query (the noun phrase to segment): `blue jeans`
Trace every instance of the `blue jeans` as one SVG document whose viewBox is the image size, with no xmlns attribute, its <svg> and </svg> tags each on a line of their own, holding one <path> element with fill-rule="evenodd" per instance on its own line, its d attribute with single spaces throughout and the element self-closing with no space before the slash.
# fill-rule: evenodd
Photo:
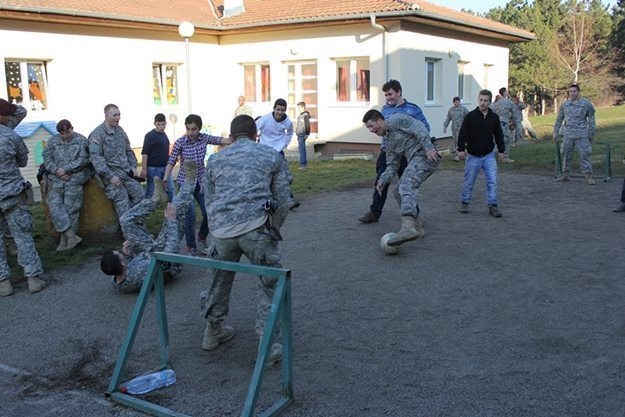
<svg viewBox="0 0 625 417">
<path fill-rule="evenodd" d="M 195 230 L 196 214 L 196 209 L 195 204 L 190 204 L 187 213 L 185 220 L 184 230 L 186 243 L 189 248 L 196 248 Z M 197 183 L 193 192 L 193 196 L 198 203 L 202 214 L 202 220 L 198 234 L 198 239 L 205 240 L 208 235 L 208 230 L 207 217 L 204 198 L 204 195 L 201 191 L 200 185 Z"/>
<path fill-rule="evenodd" d="M 471 202 L 474 184 L 479 173 L 480 169 L 484 171 L 487 189 L 487 200 L 488 206 L 497 206 L 497 169 L 496 152 L 494 151 L 487 155 L 482 157 L 467 154 L 461 197 L 461 202 L 468 204 Z"/>
<path fill-rule="evenodd" d="M 151 198 L 153 194 L 154 190 L 154 178 L 157 177 L 163 179 L 165 173 L 166 167 L 153 167 L 147 166 L 147 173 L 146 186 L 144 198 Z M 174 185 L 172 176 L 170 176 L 167 183 L 165 186 L 169 202 L 173 202 L 174 190 Z"/>
<path fill-rule="evenodd" d="M 298 135 L 297 138 L 298 142 L 299 160 L 299 165 L 302 166 L 306 166 L 307 164 L 306 143 L 307 135 Z"/>
</svg>

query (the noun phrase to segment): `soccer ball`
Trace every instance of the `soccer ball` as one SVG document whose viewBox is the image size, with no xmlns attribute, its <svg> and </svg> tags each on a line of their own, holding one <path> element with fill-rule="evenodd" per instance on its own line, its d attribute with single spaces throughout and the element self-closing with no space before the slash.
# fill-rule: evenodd
<svg viewBox="0 0 625 417">
<path fill-rule="evenodd" d="M 382 250 L 385 254 L 392 255 L 396 254 L 400 251 L 400 246 L 388 246 L 387 241 L 395 237 L 396 233 L 386 233 L 381 239 L 380 242 L 380 246 Z"/>
</svg>

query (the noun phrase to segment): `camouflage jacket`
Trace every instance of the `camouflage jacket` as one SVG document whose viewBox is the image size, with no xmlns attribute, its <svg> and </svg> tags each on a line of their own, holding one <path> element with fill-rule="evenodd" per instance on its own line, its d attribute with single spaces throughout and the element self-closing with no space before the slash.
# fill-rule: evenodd
<svg viewBox="0 0 625 417">
<path fill-rule="evenodd" d="M 207 163 L 204 182 L 205 201 L 210 231 L 226 227 L 240 225 L 259 219 L 268 214 L 264 207 L 268 201 L 273 202 L 274 211 L 273 216 L 274 225 L 277 229 L 283 224 L 287 216 L 290 191 L 285 158 L 271 147 L 256 143 L 248 138 L 240 137 L 235 142 L 219 152 L 211 155 Z"/>
<path fill-rule="evenodd" d="M 27 110 L 20 105 L 16 111 L 5 124 L 0 124 L 0 201 L 20 194 L 25 188 L 25 181 L 22 176 L 19 168 L 27 166 L 29 150 L 21 137 L 13 130 L 26 116 Z"/>
<path fill-rule="evenodd" d="M 453 106 L 449 109 L 445 120 L 443 126 L 446 130 L 448 126 L 451 121 L 452 131 L 459 131 L 465 116 L 469 111 L 465 106 L 461 105 L 459 106 Z"/>
<path fill-rule="evenodd" d="M 396 174 L 399 168 L 401 156 L 404 156 L 409 162 L 416 157 L 426 158 L 426 152 L 435 149 L 431 141 L 430 135 L 424 124 L 418 120 L 406 114 L 397 113 L 390 116 L 385 120 L 386 126 L 386 135 L 387 140 L 386 155 L 387 167 L 384 173 L 380 177 L 380 182 L 389 183 Z"/>
<path fill-rule="evenodd" d="M 580 98 L 574 101 L 568 100 L 560 107 L 554 127 L 554 134 L 558 134 L 563 126 L 563 135 L 574 138 L 589 138 L 594 137 L 596 128 L 595 121 L 595 110 L 591 102 L 588 99 Z"/>
<path fill-rule="evenodd" d="M 50 138 L 47 143 L 43 152 L 44 166 L 50 172 L 49 179 L 56 182 L 64 182 L 53 173 L 59 168 L 63 169 L 71 177 L 68 183 L 75 184 L 83 184 L 87 182 L 93 174 L 93 170 L 89 161 L 88 140 L 82 135 L 75 132 L 68 142 L 58 134 Z"/>
<path fill-rule="evenodd" d="M 128 172 L 137 168 L 137 159 L 132 149 L 127 135 L 123 129 L 119 126 L 109 130 L 103 123 L 94 130 L 89 136 L 89 148 L 90 158 L 95 170 L 107 184 L 115 176 L 122 178 L 128 177 Z"/>
</svg>

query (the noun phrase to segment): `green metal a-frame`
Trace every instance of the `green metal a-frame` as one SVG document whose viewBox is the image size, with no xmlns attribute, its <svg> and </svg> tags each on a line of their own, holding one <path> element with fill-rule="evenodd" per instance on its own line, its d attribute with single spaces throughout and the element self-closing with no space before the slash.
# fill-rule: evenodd
<svg viewBox="0 0 625 417">
<path fill-rule="evenodd" d="M 276 277 L 278 282 L 262 340 L 241 417 L 253 417 L 272 341 L 278 321 L 280 321 L 283 348 L 282 359 L 282 397 L 258 416 L 264 417 L 275 416 L 282 412 L 294 401 L 293 392 L 293 359 L 290 270 L 215 260 L 214 259 L 193 257 L 156 252 L 152 256 L 146 277 L 136 302 L 106 395 L 115 401 L 155 416 L 163 416 L 190 417 L 188 416 L 119 391 L 124 370 L 148 300 L 152 289 L 154 289 L 160 344 L 160 369 L 171 368 L 169 338 L 167 323 L 162 263 L 167 262 L 206 267 L 250 274 Z"/>
</svg>

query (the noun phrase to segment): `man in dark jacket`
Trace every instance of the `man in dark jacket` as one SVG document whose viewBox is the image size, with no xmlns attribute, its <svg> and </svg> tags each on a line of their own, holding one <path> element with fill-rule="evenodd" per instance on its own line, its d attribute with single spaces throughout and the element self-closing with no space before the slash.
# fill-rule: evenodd
<svg viewBox="0 0 625 417">
<path fill-rule="evenodd" d="M 466 160 L 461 198 L 461 213 L 468 213 L 468 207 L 471 200 L 474 184 L 481 168 L 484 172 L 486 179 L 489 214 L 494 217 L 502 217 L 497 207 L 497 164 L 494 151 L 495 144 L 497 145 L 499 162 L 503 161 L 505 157 L 505 147 L 503 139 L 503 133 L 498 116 L 489 107 L 493 94 L 488 90 L 481 90 L 478 96 L 478 106 L 465 117 L 460 130 L 458 140 L 458 158 Z"/>
</svg>

